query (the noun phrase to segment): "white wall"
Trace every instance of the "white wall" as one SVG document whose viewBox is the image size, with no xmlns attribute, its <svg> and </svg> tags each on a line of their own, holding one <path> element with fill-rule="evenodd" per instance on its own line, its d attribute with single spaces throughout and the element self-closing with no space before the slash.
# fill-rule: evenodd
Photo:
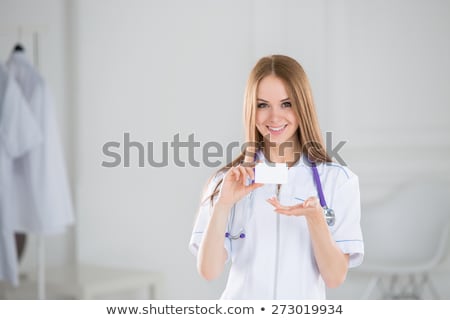
<svg viewBox="0 0 450 320">
<path fill-rule="evenodd" d="M 233 141 L 242 141 L 243 131 L 241 113 L 243 93 L 248 72 L 259 57 L 272 53 L 284 53 L 299 59 L 310 77 L 323 131 L 333 131 L 333 141 L 348 140 L 341 154 L 352 169 L 360 176 L 363 208 L 380 201 L 398 185 L 417 176 L 440 177 L 450 182 L 450 170 L 447 159 L 450 155 L 450 95 L 447 88 L 450 82 L 450 3 L 446 1 L 359 1 L 353 0 L 285 1 L 183 1 L 105 0 L 41 1 L 39 6 L 32 1 L 1 1 L 1 8 L 7 8 L 14 25 L 24 14 L 18 8 L 28 7 L 42 13 L 56 50 L 49 53 L 49 81 L 56 82 L 56 91 L 71 102 L 72 110 L 63 109 L 61 120 L 67 141 L 72 141 L 73 181 L 77 210 L 76 257 L 79 262 L 165 272 L 166 277 L 165 298 L 172 299 L 218 298 L 224 285 L 225 277 L 211 283 L 201 280 L 195 269 L 195 262 L 187 248 L 202 186 L 214 169 L 203 166 L 180 168 L 171 163 L 167 168 L 138 167 L 135 160 L 129 168 L 103 168 L 100 163 L 109 159 L 102 154 L 102 146 L 109 141 L 123 142 L 123 132 L 129 132 L 133 141 L 154 141 L 158 152 L 162 141 L 170 141 L 177 132 L 183 141 L 193 132 L 198 142 L 217 141 L 225 145 Z M 350 282 L 342 288 L 331 292 L 330 297 L 357 297 L 362 283 Z M 449 296 L 448 287 L 450 276 L 444 272 L 439 279 L 439 288 Z M 69 79 L 61 76 L 67 67 Z M 66 80 L 70 87 L 70 92 L 62 85 Z"/>
</svg>

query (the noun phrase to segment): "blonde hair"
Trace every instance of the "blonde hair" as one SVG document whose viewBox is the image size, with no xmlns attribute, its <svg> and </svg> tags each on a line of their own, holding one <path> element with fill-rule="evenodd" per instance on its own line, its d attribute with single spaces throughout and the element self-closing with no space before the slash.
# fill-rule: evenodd
<svg viewBox="0 0 450 320">
<path fill-rule="evenodd" d="M 263 78 L 269 75 L 274 75 L 283 81 L 299 124 L 299 129 L 297 130 L 298 140 L 300 144 L 301 152 L 306 154 L 309 161 L 317 163 L 324 162 L 331 162 L 331 159 L 326 152 L 321 134 L 310 85 L 307 76 L 302 67 L 295 59 L 282 55 L 271 55 L 260 59 L 253 68 L 249 76 L 246 87 L 244 98 L 243 115 L 247 147 L 239 156 L 230 163 L 218 170 L 218 173 L 226 171 L 231 167 L 236 165 L 244 161 L 253 161 L 249 155 L 253 155 L 257 148 L 263 144 L 263 137 L 258 130 L 256 126 L 257 91 L 259 84 Z M 208 197 L 212 200 L 217 193 L 222 180 L 220 180 L 214 189 L 213 193 Z"/>
</svg>

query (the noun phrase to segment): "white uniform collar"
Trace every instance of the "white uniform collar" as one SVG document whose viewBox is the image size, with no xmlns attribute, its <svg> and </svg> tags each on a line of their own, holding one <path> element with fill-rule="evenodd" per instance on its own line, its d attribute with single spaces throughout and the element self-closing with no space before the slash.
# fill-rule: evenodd
<svg viewBox="0 0 450 320">
<path fill-rule="evenodd" d="M 294 165 L 292 165 L 292 167 L 296 167 L 309 166 L 308 161 L 305 157 L 306 157 L 304 153 L 303 153 Z M 263 151 L 260 148 L 257 152 L 257 156 L 256 157 L 257 161 L 266 161 L 266 158 Z"/>
</svg>

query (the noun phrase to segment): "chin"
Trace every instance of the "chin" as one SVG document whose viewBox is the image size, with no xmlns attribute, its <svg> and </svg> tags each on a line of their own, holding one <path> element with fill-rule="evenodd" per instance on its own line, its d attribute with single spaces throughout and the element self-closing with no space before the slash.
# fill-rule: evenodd
<svg viewBox="0 0 450 320">
<path fill-rule="evenodd" d="M 278 145 L 283 143 L 287 143 L 290 142 L 294 140 L 293 136 L 295 135 L 291 134 L 293 135 L 288 135 L 288 134 L 280 136 L 272 135 L 269 133 L 265 134 L 268 135 L 270 138 L 270 142 L 275 143 Z"/>
</svg>

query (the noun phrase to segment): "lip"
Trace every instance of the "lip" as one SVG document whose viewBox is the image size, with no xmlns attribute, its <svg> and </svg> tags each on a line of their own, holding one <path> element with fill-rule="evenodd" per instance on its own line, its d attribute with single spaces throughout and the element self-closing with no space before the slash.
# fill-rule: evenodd
<svg viewBox="0 0 450 320">
<path fill-rule="evenodd" d="M 287 124 L 279 126 L 266 126 L 270 133 L 270 134 L 274 135 L 278 135 L 282 134 L 285 130 L 287 126 Z M 277 129 L 280 128 L 282 129 L 276 130 L 273 129 Z"/>
</svg>

